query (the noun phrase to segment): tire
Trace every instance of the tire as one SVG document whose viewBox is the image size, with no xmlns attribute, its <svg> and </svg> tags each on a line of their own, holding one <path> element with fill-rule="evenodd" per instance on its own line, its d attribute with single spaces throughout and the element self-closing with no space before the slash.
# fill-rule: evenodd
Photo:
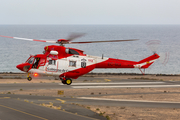
<svg viewBox="0 0 180 120">
<path fill-rule="evenodd" d="M 30 81 L 32 80 L 32 77 L 27 77 L 27 80 Z"/>
<path fill-rule="evenodd" d="M 66 78 L 66 84 L 69 85 L 72 83 L 72 80 L 68 78 L 67 80 Z"/>
<path fill-rule="evenodd" d="M 66 84 L 66 81 L 64 80 L 61 81 L 63 82 L 61 83 Z"/>
</svg>

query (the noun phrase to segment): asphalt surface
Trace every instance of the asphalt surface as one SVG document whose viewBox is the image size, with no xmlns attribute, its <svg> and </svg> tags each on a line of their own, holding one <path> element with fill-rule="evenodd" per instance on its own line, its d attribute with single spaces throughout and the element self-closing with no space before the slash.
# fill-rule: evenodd
<svg viewBox="0 0 180 120">
<path fill-rule="evenodd" d="M 41 106 L 40 106 L 33 104 L 21 101 L 22 100 L 13 99 L 9 98 L 5 97 L 7 98 L 2 97 L 0 100 L 0 119 L 3 120 L 61 120 L 59 119 L 66 120 L 83 120 L 81 119 L 94 120 L 91 118 L 87 117 L 70 113 L 63 111 L 52 109 Z"/>
<path fill-rule="evenodd" d="M 87 119 L 85 120 L 100 119 L 105 120 L 105 118 L 89 110 L 82 107 L 78 106 L 78 104 L 83 105 L 97 105 L 116 106 L 120 106 L 141 107 L 153 107 L 158 108 L 156 107 L 165 108 L 180 108 L 180 102 L 168 102 L 148 101 L 128 100 L 104 99 L 92 98 L 92 95 L 80 96 L 75 98 L 61 97 L 38 96 L 26 95 L 1 94 L 0 95 L 0 120 L 25 120 L 23 119 L 30 120 L 57 120 L 61 119 L 66 120 L 82 120 Z M 129 87 L 133 88 L 154 87 L 169 87 L 173 88 L 180 87 L 180 82 L 159 81 L 143 80 L 122 80 L 118 82 L 112 79 L 111 82 L 95 83 L 73 83 L 69 86 L 61 83 L 42 83 L 12 84 L 0 84 L 0 91 L 14 90 L 18 90 L 23 89 L 23 90 L 38 89 L 76 89 L 84 89 L 91 88 L 89 89 L 98 88 L 125 88 Z M 60 106 L 62 110 L 57 110 L 50 108 L 42 106 L 42 104 L 49 104 L 53 102 L 53 106 Z M 163 94 L 161 93 L 143 93 L 146 94 Z M 141 94 L 139 93 L 122 93 L 125 94 Z M 171 94 L 170 92 L 165 94 Z M 121 93 L 117 94 L 120 95 Z M 114 94 L 109 94 L 112 95 Z M 97 95 L 100 96 L 102 95 Z"/>
<path fill-rule="evenodd" d="M 136 88 L 155 87 L 159 88 L 162 87 L 172 87 L 170 88 L 176 87 L 180 87 L 180 82 L 178 81 L 163 81 L 145 80 L 122 80 L 118 82 L 116 80 L 114 83 L 113 79 L 111 82 L 91 83 L 93 82 L 88 83 L 86 82 L 77 83 L 73 83 L 70 85 L 65 85 L 60 82 L 58 83 L 20 83 L 4 84 L 0 84 L 0 91 L 15 90 L 24 89 L 22 90 L 39 89 L 74 89 L 78 89 L 97 88 L 128 88 L 126 87 Z"/>
</svg>

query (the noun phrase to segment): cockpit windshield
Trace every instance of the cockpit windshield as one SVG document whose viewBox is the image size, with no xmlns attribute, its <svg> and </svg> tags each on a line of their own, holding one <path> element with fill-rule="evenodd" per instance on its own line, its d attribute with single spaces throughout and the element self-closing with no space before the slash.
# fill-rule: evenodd
<svg viewBox="0 0 180 120">
<path fill-rule="evenodd" d="M 30 64 L 32 64 L 34 60 L 34 57 L 31 57 L 27 62 Z"/>
</svg>

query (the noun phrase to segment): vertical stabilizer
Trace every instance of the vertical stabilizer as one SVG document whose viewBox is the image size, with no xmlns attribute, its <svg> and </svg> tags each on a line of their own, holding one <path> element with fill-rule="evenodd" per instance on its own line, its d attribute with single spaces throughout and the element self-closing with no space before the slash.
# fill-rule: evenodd
<svg viewBox="0 0 180 120">
<path fill-rule="evenodd" d="M 147 68 L 155 62 L 160 56 L 156 53 L 138 62 L 138 64 L 134 65 L 135 68 L 139 68 L 146 69 Z"/>
</svg>

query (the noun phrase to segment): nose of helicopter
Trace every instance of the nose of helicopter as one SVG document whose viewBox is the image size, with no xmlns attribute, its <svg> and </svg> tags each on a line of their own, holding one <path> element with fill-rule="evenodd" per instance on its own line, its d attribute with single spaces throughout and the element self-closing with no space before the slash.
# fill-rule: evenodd
<svg viewBox="0 0 180 120">
<path fill-rule="evenodd" d="M 20 64 L 15 67 L 22 71 L 25 71 L 23 69 L 24 65 Z"/>
<path fill-rule="evenodd" d="M 15 67 L 24 72 L 28 72 L 29 68 L 30 70 L 31 65 L 28 63 L 23 63 L 18 65 Z"/>
</svg>

